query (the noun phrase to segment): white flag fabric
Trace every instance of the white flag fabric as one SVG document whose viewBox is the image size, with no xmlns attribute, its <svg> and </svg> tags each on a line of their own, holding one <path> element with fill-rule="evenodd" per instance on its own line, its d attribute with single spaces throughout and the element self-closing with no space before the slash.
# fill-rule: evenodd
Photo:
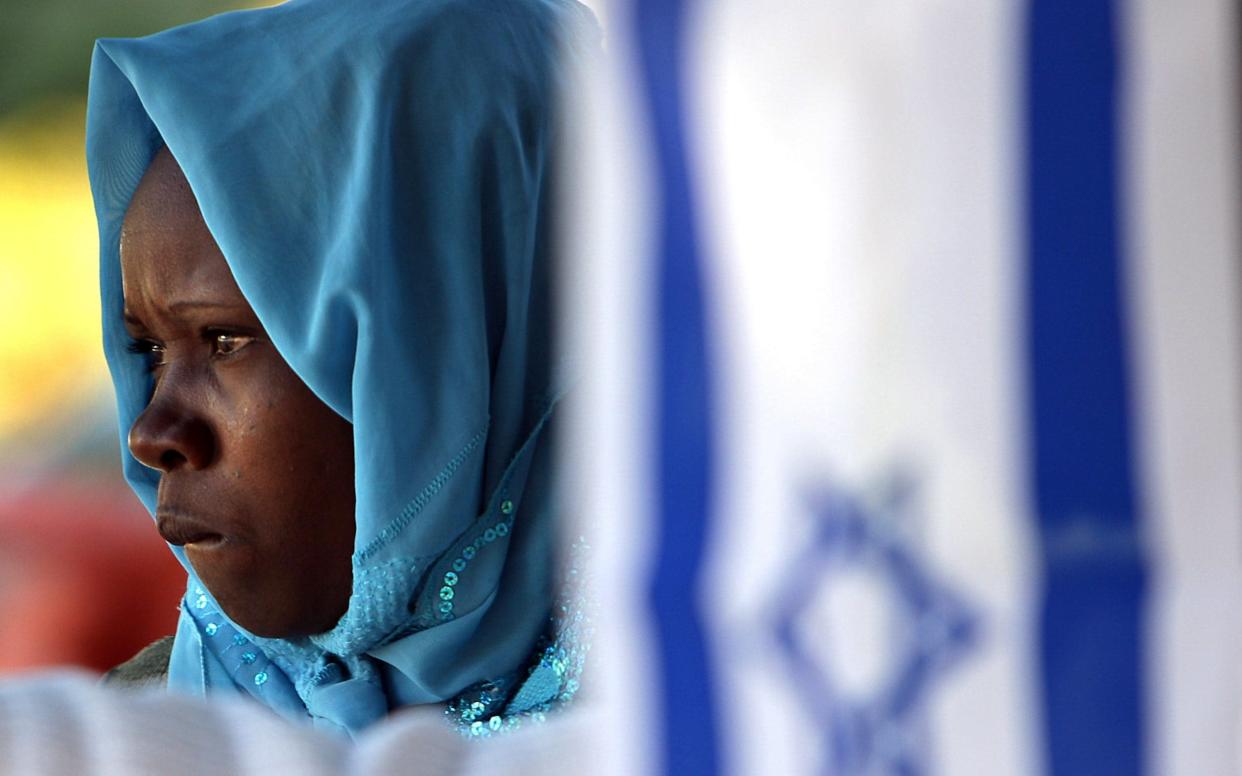
<svg viewBox="0 0 1242 776">
<path fill-rule="evenodd" d="M 16 776 L 130 776 L 149 774 L 268 776 L 275 773 L 302 776 L 383 776 L 387 774 L 452 774 L 462 776 L 487 776 L 500 773 L 528 776 L 578 772 L 594 751 L 596 725 L 589 709 L 575 709 L 575 713 L 550 717 L 545 724 L 527 726 L 520 735 L 504 735 L 486 740 L 470 739 L 447 722 L 441 705 L 422 705 L 398 711 L 354 740 L 331 732 L 290 722 L 243 698 L 206 699 L 155 691 L 126 692 L 99 686 L 95 678 L 81 672 L 61 671 L 7 679 L 0 687 L 0 774 Z"/>
<path fill-rule="evenodd" d="M 1031 3 L 635 0 L 606 8 L 610 61 L 591 83 L 567 244 L 587 265 L 567 280 L 571 344 L 592 367 L 576 413 L 576 506 L 596 544 L 601 620 L 592 672 L 608 717 L 599 764 L 619 773 L 1030 774 L 1237 774 L 1242 650 L 1242 364 L 1238 216 L 1238 11 L 1226 0 L 1035 0 Z"/>
</svg>

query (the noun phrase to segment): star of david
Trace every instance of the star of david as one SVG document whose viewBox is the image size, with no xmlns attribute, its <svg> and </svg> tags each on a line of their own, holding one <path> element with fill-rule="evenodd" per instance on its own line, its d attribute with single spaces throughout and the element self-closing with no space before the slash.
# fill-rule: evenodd
<svg viewBox="0 0 1242 776">
<path fill-rule="evenodd" d="M 961 597 L 936 580 L 902 530 L 910 515 L 911 488 L 895 484 L 878 507 L 869 508 L 859 501 L 832 489 L 813 499 L 814 532 L 811 540 L 793 561 L 786 585 L 778 592 L 775 635 L 791 671 L 794 686 L 823 736 L 823 772 L 841 776 L 926 773 L 928 748 L 922 711 L 927 695 L 942 674 L 962 659 L 978 641 L 979 620 Z M 864 571 L 885 582 L 893 610 L 889 613 L 900 626 L 887 672 L 866 694 L 846 691 L 821 653 L 813 652 L 805 641 L 805 624 L 816 599 L 844 571 Z"/>
</svg>

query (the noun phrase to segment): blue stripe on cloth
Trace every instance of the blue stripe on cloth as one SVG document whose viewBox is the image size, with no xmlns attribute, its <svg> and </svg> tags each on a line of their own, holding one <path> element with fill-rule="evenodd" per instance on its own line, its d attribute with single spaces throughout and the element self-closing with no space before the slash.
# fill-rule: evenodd
<svg viewBox="0 0 1242 776">
<path fill-rule="evenodd" d="M 1143 770 L 1143 601 L 1146 582 L 1135 487 L 1126 340 L 1118 188 L 1121 152 L 1118 140 L 1120 51 L 1117 8 L 1111 0 L 1035 0 L 1029 5 L 1026 74 L 1028 281 L 1027 313 L 1034 500 L 1043 552 L 1044 596 L 1039 627 L 1047 761 L 1051 774 L 1140 774 Z"/>
<path fill-rule="evenodd" d="M 635 0 L 633 19 L 642 86 L 656 159 L 658 241 L 654 272 L 656 307 L 655 453 L 657 530 L 654 570 L 649 595 L 657 636 L 663 741 L 658 749 L 665 773 L 681 775 L 718 772 L 718 734 L 713 674 L 698 601 L 701 573 L 710 522 L 713 457 L 711 375 L 706 342 L 705 299 L 683 120 L 683 35 L 688 3 L 681 0 Z"/>
</svg>

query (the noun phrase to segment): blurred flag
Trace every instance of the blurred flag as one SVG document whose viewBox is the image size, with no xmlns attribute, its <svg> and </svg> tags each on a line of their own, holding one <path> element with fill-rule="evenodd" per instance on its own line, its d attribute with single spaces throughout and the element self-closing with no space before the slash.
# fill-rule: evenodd
<svg viewBox="0 0 1242 776">
<path fill-rule="evenodd" d="M 1239 314 L 1237 10 L 1228 0 L 1037 0 L 1031 3 L 635 0 L 606 8 L 607 62 L 585 78 L 570 194 L 569 346 L 588 365 L 570 442 L 578 511 L 595 548 L 600 614 L 591 671 L 605 709 L 599 766 L 619 772 L 837 774 L 1235 774 L 1242 693 L 1242 319 Z"/>
</svg>

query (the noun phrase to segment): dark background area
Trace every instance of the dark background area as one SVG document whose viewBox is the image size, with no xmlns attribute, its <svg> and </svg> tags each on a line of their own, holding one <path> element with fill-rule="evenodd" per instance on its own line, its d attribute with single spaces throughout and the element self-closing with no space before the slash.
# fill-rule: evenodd
<svg viewBox="0 0 1242 776">
<path fill-rule="evenodd" d="M 238 7 L 239 3 L 208 0 L 126 0 L 122 2 L 83 2 L 79 0 L 0 0 L 0 117 L 49 98 L 85 95 L 93 40 L 103 37 L 130 37 L 144 35 Z"/>
</svg>

